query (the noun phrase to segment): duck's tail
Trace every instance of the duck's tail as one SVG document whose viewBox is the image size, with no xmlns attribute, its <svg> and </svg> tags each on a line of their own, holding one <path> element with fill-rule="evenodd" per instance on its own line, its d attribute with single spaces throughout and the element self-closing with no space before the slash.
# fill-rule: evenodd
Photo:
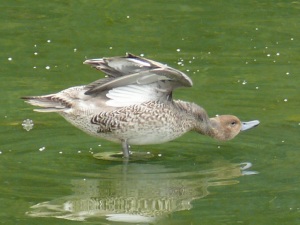
<svg viewBox="0 0 300 225">
<path fill-rule="evenodd" d="M 59 98 L 54 94 L 50 95 L 38 96 L 25 96 L 20 98 L 23 99 L 24 99 L 26 103 L 28 103 L 35 106 L 42 107 L 39 109 L 34 109 L 34 111 L 41 112 L 60 112 L 65 110 L 70 107 L 69 103 L 65 100 L 61 98 Z"/>
</svg>

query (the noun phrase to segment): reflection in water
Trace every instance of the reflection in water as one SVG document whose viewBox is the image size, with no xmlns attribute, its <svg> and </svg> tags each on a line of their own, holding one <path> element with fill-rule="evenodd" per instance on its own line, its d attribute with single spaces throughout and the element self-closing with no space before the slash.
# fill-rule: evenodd
<svg viewBox="0 0 300 225">
<path fill-rule="evenodd" d="M 92 217 L 101 218 L 106 218 L 106 221 L 118 221 L 135 223 L 151 223 L 164 216 L 176 211 L 188 210 L 192 208 L 191 203 L 192 200 L 202 198 L 209 194 L 208 190 L 208 186 L 231 185 L 239 182 L 231 179 L 244 175 L 249 175 L 257 173 L 245 170 L 251 167 L 251 163 L 230 164 L 215 166 L 211 169 L 196 171 L 180 172 L 174 169 L 166 168 L 161 165 L 152 165 L 141 163 L 132 163 L 122 165 L 112 166 L 100 174 L 85 174 L 86 179 L 76 179 L 71 181 L 73 195 L 68 196 L 37 204 L 31 207 L 27 215 L 35 217 L 51 217 L 82 221 Z"/>
</svg>

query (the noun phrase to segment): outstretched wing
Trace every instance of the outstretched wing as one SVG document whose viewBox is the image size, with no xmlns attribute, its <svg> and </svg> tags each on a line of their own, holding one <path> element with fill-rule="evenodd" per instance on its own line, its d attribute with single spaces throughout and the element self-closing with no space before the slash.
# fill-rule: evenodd
<svg viewBox="0 0 300 225">
<path fill-rule="evenodd" d="M 95 59 L 86 60 L 83 64 L 88 64 L 95 68 L 104 72 L 107 76 L 106 78 L 98 80 L 86 86 L 86 95 L 97 95 L 104 92 L 107 92 L 106 96 L 110 99 L 106 104 L 113 106 L 124 106 L 141 103 L 146 101 L 167 100 L 171 99 L 173 89 L 180 87 L 192 87 L 192 80 L 185 74 L 180 71 L 163 64 L 150 60 L 130 54 L 128 54 L 124 57 L 118 57 Z"/>
</svg>

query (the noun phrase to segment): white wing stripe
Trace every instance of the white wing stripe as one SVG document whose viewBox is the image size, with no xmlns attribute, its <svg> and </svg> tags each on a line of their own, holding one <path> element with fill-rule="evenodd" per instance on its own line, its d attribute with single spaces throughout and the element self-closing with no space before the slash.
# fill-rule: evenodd
<svg viewBox="0 0 300 225">
<path fill-rule="evenodd" d="M 139 104 L 143 102 L 150 101 L 154 101 L 160 98 L 162 94 L 161 92 L 158 92 L 156 88 L 157 84 L 153 84 L 149 85 L 129 85 L 121 87 L 114 88 L 107 93 L 106 96 L 111 100 L 109 100 L 105 103 L 110 106 L 121 107 L 135 104 Z"/>
</svg>

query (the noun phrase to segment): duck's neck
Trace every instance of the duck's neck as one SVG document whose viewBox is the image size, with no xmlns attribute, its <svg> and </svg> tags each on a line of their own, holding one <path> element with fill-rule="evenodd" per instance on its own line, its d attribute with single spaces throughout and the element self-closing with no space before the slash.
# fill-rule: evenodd
<svg viewBox="0 0 300 225">
<path fill-rule="evenodd" d="M 221 140 L 225 140 L 227 139 L 225 130 L 224 129 L 221 125 L 220 120 L 219 121 L 218 117 L 212 117 L 214 118 L 210 118 L 210 123 L 211 127 L 210 132 L 211 133 L 207 134 L 215 139 L 219 140 L 223 141 Z"/>
<path fill-rule="evenodd" d="M 193 130 L 204 135 L 215 137 L 215 126 L 217 126 L 217 124 L 212 120 L 209 117 L 205 110 L 201 107 L 194 103 L 182 101 L 180 100 L 173 101 L 179 109 L 190 115 L 193 119 Z"/>
</svg>

